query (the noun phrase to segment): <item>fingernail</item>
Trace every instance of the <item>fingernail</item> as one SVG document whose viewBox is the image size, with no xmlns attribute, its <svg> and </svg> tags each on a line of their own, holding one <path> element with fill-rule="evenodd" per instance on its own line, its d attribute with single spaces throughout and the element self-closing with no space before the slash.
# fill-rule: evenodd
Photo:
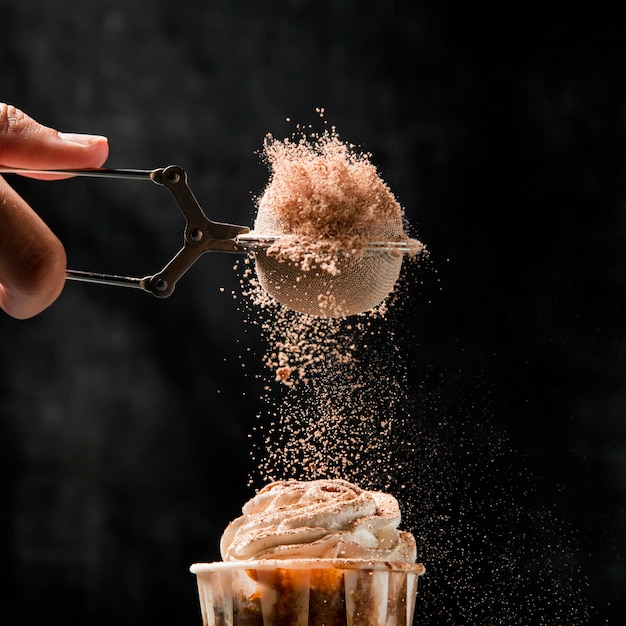
<svg viewBox="0 0 626 626">
<path fill-rule="evenodd" d="M 94 145 L 94 144 L 109 141 L 106 137 L 97 135 L 85 134 L 65 133 L 59 132 L 58 134 L 60 138 L 64 141 L 81 145 L 86 146 Z"/>
</svg>

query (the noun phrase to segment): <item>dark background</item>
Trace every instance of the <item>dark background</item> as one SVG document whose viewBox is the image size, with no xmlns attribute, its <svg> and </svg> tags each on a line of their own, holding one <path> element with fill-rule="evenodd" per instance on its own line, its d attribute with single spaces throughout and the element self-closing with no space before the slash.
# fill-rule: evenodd
<svg viewBox="0 0 626 626">
<path fill-rule="evenodd" d="M 430 264 L 411 274 L 405 302 L 391 318 L 409 370 L 406 386 L 416 402 L 429 397 L 422 428 L 446 463 L 424 468 L 420 481 L 438 483 L 447 494 L 437 516 L 462 535 L 461 504 L 467 494 L 493 546 L 483 561 L 469 560 L 449 580 L 486 579 L 506 544 L 550 562 L 557 578 L 583 569 L 588 583 L 551 601 L 561 605 L 574 596 L 585 608 L 566 619 L 526 600 L 524 588 L 501 588 L 509 607 L 502 612 L 496 588 L 485 605 L 444 585 L 435 547 L 446 531 L 425 514 L 420 536 L 431 579 L 425 578 L 421 599 L 423 624 L 621 624 L 626 613 L 625 516 L 626 477 L 625 208 L 626 73 L 622 15 L 592 5 L 558 11 L 548 3 L 457 8 L 445 2 L 178 0 L 0 2 L 0 98 L 59 130 L 108 135 L 111 167 L 149 168 L 175 163 L 186 167 L 193 190 L 210 218 L 249 225 L 254 217 L 254 199 L 268 179 L 257 153 L 267 132 L 288 137 L 297 123 L 315 123 L 320 105 L 343 138 L 367 150 L 403 206 L 415 232 L 430 248 Z M 233 257 L 216 254 L 202 258 L 167 301 L 136 291 L 69 283 L 55 306 L 29 322 L 0 317 L 0 462 L 3 506 L 0 521 L 0 613 L 3 623 L 33 625 L 57 619 L 67 624 L 200 624 L 191 562 L 216 559 L 220 532 L 252 492 L 249 432 L 266 411 L 261 389 L 272 376 L 260 364 L 265 340 L 247 318 Z M 159 270 L 182 243 L 182 218 L 166 191 L 144 182 L 75 181 L 14 183 L 66 243 L 70 267 L 140 276 Z M 534 528 L 509 537 L 501 528 L 521 502 Z M 497 440 L 498 467 L 484 471 L 492 440 Z"/>
</svg>

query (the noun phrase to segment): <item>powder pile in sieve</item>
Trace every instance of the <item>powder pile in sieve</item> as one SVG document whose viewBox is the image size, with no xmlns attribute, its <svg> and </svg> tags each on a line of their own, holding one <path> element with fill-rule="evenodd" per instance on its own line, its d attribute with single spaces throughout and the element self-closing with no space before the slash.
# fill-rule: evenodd
<svg viewBox="0 0 626 626">
<path fill-rule="evenodd" d="M 270 181 L 259 201 L 258 212 L 253 232 L 260 235 L 280 236 L 267 252 L 280 258 L 297 261 L 304 270 L 314 262 L 324 264 L 328 272 L 336 271 L 336 254 L 339 249 L 361 251 L 372 241 L 403 242 L 410 246 L 414 255 L 422 249 L 422 243 L 407 236 L 404 227 L 404 212 L 386 183 L 382 180 L 370 159 L 371 155 L 357 152 L 354 146 L 342 142 L 334 128 L 319 135 L 301 135 L 299 139 L 278 140 L 269 135 L 265 138 L 263 155 L 271 171 Z"/>
</svg>

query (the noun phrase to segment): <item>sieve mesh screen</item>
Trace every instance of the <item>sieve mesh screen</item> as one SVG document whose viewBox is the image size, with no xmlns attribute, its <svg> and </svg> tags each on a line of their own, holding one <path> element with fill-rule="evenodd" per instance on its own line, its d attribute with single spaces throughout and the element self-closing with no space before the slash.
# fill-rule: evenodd
<svg viewBox="0 0 626 626">
<path fill-rule="evenodd" d="M 398 253 L 369 251 L 352 253 L 339 253 L 336 260 L 337 272 L 332 273 L 314 263 L 309 269 L 303 269 L 300 263 L 290 260 L 284 260 L 261 251 L 256 253 L 256 271 L 260 284 L 272 297 L 285 306 L 296 311 L 316 316 L 343 317 L 369 311 L 381 303 L 393 289 L 399 277 L 402 263 L 402 255 Z"/>
</svg>

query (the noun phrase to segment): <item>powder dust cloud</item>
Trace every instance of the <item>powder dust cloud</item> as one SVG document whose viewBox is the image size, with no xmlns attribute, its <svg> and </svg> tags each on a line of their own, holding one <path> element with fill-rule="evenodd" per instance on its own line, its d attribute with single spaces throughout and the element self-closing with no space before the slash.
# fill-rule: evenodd
<svg viewBox="0 0 626 626">
<path fill-rule="evenodd" d="M 260 414 L 250 435 L 253 469 L 249 484 L 257 488 L 271 480 L 288 479 L 344 478 L 366 488 L 386 491 L 397 497 L 403 512 L 402 527 L 414 533 L 418 547 L 418 560 L 427 566 L 420 583 L 415 622 L 433 624 L 580 626 L 589 622 L 589 609 L 585 600 L 586 582 L 578 564 L 575 534 L 554 515 L 536 491 L 533 478 L 505 436 L 493 427 L 489 413 L 489 389 L 482 390 L 484 401 L 442 396 L 436 374 L 419 367 L 417 355 L 407 352 L 403 339 L 411 331 L 399 323 L 404 307 L 414 306 L 423 271 L 435 272 L 430 258 L 407 258 L 395 288 L 383 303 L 370 312 L 339 318 L 306 315 L 282 306 L 264 290 L 254 273 L 254 260 L 248 257 L 241 266 L 246 321 L 260 330 L 266 350 L 260 356 L 267 370 L 262 401 L 267 410 Z"/>
</svg>

